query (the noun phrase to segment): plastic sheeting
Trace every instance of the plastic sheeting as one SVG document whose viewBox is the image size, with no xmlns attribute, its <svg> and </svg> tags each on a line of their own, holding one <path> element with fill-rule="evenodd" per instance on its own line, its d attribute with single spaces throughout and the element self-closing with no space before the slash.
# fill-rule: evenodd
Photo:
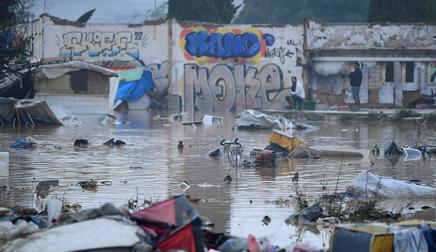
<svg viewBox="0 0 436 252">
<path fill-rule="evenodd" d="M 49 79 L 53 79 L 58 78 L 67 73 L 76 71 L 81 70 L 86 70 L 100 73 L 107 76 L 112 77 L 119 76 L 116 72 L 99 66 L 94 64 L 89 63 L 80 61 L 70 61 L 65 63 L 55 64 L 49 64 L 40 66 L 36 74 L 37 79 L 42 79 L 46 78 Z"/>
<path fill-rule="evenodd" d="M 395 179 L 390 177 L 379 176 L 375 174 L 368 171 L 362 171 L 357 177 L 355 181 L 350 185 L 350 189 L 356 194 L 364 195 L 367 193 L 369 194 L 367 195 L 376 194 L 380 197 L 385 198 L 417 198 L 415 197 L 424 198 L 436 198 L 436 188 L 428 186 L 419 185 L 402 180 Z"/>
<path fill-rule="evenodd" d="M 414 227 L 405 229 L 403 228 L 394 227 L 388 230 L 394 234 L 394 252 L 425 252 L 429 251 L 425 237 L 419 229 Z"/>
<path fill-rule="evenodd" d="M 25 238 L 16 239 L 8 243 L 0 248 L 1 251 L 18 251 L 22 252 L 33 251 L 55 251 L 59 252 L 66 251 L 73 251 L 94 250 L 105 248 L 120 248 L 131 247 L 140 240 L 136 232 L 141 232 L 139 227 L 111 219 L 99 218 L 100 219 L 90 220 L 68 225 L 64 225 L 54 228 L 35 233 Z"/>
<path fill-rule="evenodd" d="M 270 129 L 272 128 L 277 129 L 284 130 L 289 127 L 292 127 L 292 121 L 282 116 L 270 116 L 255 110 L 246 110 L 241 113 L 238 116 L 235 120 L 234 127 L 237 128 L 241 128 L 264 129 Z"/>
<path fill-rule="evenodd" d="M 141 76 L 140 80 L 134 80 L 122 83 L 119 83 L 117 93 L 114 101 L 122 100 L 123 101 L 132 101 L 140 99 L 145 94 L 153 89 L 155 85 L 153 81 L 152 73 L 149 69 L 144 69 Z"/>
</svg>

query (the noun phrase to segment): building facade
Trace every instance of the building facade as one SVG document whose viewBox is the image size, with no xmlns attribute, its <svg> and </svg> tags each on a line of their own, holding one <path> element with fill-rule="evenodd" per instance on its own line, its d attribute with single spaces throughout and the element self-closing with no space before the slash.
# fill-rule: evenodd
<svg viewBox="0 0 436 252">
<path fill-rule="evenodd" d="M 286 104 L 285 96 L 289 94 L 291 76 L 296 76 L 304 85 L 308 98 L 314 100 L 319 108 L 353 103 L 346 74 L 351 62 L 360 61 L 364 78 L 361 93 L 361 104 L 370 107 L 402 107 L 421 95 L 432 95 L 436 89 L 436 26 L 421 24 L 387 25 L 355 24 L 331 25 L 310 21 L 298 26 L 286 25 L 221 25 L 205 23 L 191 23 L 174 20 L 146 22 L 142 24 L 81 24 L 42 14 L 32 25 L 35 38 L 35 56 L 37 60 L 56 57 L 74 58 L 112 68 L 123 67 L 133 64 L 148 66 L 152 71 L 158 91 L 181 101 L 179 110 L 189 112 L 241 111 L 245 109 L 283 109 Z"/>
</svg>

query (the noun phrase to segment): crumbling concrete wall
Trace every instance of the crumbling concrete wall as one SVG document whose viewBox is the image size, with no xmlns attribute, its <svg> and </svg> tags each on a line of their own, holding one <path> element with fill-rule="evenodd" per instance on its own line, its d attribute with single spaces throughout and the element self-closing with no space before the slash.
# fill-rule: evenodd
<svg viewBox="0 0 436 252">
<path fill-rule="evenodd" d="M 194 24 L 179 22 L 174 22 L 172 31 L 173 35 L 173 65 L 174 81 L 179 84 L 180 95 L 184 97 L 184 110 L 190 112 L 199 111 L 205 113 L 211 113 L 215 111 L 240 111 L 244 109 L 282 109 L 286 105 L 285 96 L 289 95 L 290 77 L 294 75 L 303 83 L 302 76 L 303 67 L 298 64 L 303 56 L 303 26 L 276 26 L 226 25 Z"/>
<path fill-rule="evenodd" d="M 436 71 L 435 67 L 436 56 L 434 49 L 436 49 L 436 26 L 420 24 L 380 25 L 372 24 L 346 24 L 334 25 L 324 24 L 313 21 L 306 22 L 307 50 L 311 62 L 310 79 L 309 87 L 313 90 L 313 98 L 319 103 L 330 105 L 349 103 L 354 103 L 352 97 L 348 79 L 346 76 L 347 70 L 352 63 L 356 61 L 360 63 L 363 75 L 362 87 L 360 95 L 361 102 L 370 107 L 391 106 L 406 106 L 415 99 L 423 95 L 430 95 L 436 92 Z M 392 79 L 387 79 L 385 71 L 391 71 Z M 388 64 L 392 66 L 390 70 L 386 68 Z"/>
<path fill-rule="evenodd" d="M 38 43 L 41 48 L 34 52 L 37 59 L 43 59 L 61 57 L 71 57 L 75 59 L 98 63 L 105 66 L 117 67 L 117 65 L 111 65 L 111 61 L 123 61 L 136 63 L 138 65 L 146 65 L 152 69 L 156 84 L 159 90 L 164 90 L 169 88 L 168 49 L 168 26 L 166 22 L 160 21 L 132 25 L 126 24 L 82 24 L 75 22 L 64 20 L 46 15 L 42 15 L 39 19 L 32 23 L 35 30 L 40 29 Z"/>
<path fill-rule="evenodd" d="M 328 25 L 313 21 L 308 21 L 306 25 L 307 27 L 307 50 L 348 49 L 372 49 L 376 48 L 383 49 L 399 49 L 403 48 L 412 49 L 436 49 L 436 26 L 432 25 L 416 24 L 402 24 L 398 25 L 388 24 L 383 25 L 377 24 L 350 24 Z"/>
</svg>

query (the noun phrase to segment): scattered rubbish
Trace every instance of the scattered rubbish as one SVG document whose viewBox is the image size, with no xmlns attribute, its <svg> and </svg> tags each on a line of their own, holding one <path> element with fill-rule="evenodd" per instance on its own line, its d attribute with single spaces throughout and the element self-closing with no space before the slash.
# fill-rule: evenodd
<svg viewBox="0 0 436 252">
<path fill-rule="evenodd" d="M 100 185 L 102 185 L 107 186 L 112 185 L 112 181 L 100 181 Z"/>
<path fill-rule="evenodd" d="M 20 206 L 16 206 L 12 208 L 13 211 L 16 215 L 21 216 L 37 215 L 38 213 L 38 211 L 36 209 L 27 207 Z"/>
<path fill-rule="evenodd" d="M 51 223 L 55 220 L 58 220 L 62 210 L 62 201 L 61 201 L 57 199 L 49 199 L 47 202 L 47 212 L 48 222 Z"/>
<path fill-rule="evenodd" d="M 198 203 L 203 200 L 203 199 L 196 197 L 191 196 L 190 194 L 186 194 L 186 196 L 185 196 L 188 200 L 189 202 L 194 203 Z"/>
<path fill-rule="evenodd" d="M 109 114 L 104 115 L 102 119 L 100 120 L 100 124 L 107 126 L 110 125 L 115 125 L 116 121 L 116 116 L 112 114 L 111 114 L 107 113 Z"/>
<path fill-rule="evenodd" d="M 89 143 L 88 144 L 88 140 L 84 139 L 76 139 L 74 142 L 74 147 L 78 147 L 83 148 L 87 147 Z"/>
<path fill-rule="evenodd" d="M 201 188 L 208 188 L 215 187 L 219 187 L 219 186 L 211 184 L 203 183 L 196 185 Z"/>
<path fill-rule="evenodd" d="M 35 147 L 37 143 L 31 140 L 27 137 L 24 139 L 17 139 L 14 144 L 11 145 L 10 148 L 25 149 L 27 149 Z"/>
<path fill-rule="evenodd" d="M 182 122 L 182 125 L 186 126 L 189 125 L 201 125 L 202 123 L 201 119 L 200 121 L 194 121 Z"/>
<path fill-rule="evenodd" d="M 225 176 L 224 179 L 224 183 L 230 184 L 232 182 L 232 178 L 230 174 L 229 174 Z"/>
<path fill-rule="evenodd" d="M 207 126 L 212 125 L 221 125 L 223 123 L 224 119 L 223 117 L 220 117 L 208 115 L 204 115 L 202 119 L 202 123 Z"/>
<path fill-rule="evenodd" d="M 316 202 L 316 203 L 297 212 L 288 217 L 285 221 L 286 224 L 289 224 L 297 222 L 314 222 L 319 218 L 322 216 L 323 211 L 321 207 L 319 202 Z"/>
<path fill-rule="evenodd" d="M 86 181 L 81 181 L 78 183 L 81 187 L 84 190 L 96 192 L 97 191 L 98 183 L 98 182 L 92 179 L 90 179 Z"/>
<path fill-rule="evenodd" d="M 144 168 L 141 166 L 130 166 L 129 169 L 132 170 L 141 170 Z"/>
<path fill-rule="evenodd" d="M 394 141 L 391 142 L 391 143 L 385 151 L 384 154 L 386 157 L 402 155 L 403 153 L 399 147 L 398 149 L 398 147 Z"/>
<path fill-rule="evenodd" d="M 286 130 L 288 127 L 292 129 L 292 121 L 282 116 L 270 116 L 255 110 L 245 110 L 237 116 L 233 127 L 237 129 L 271 129 Z"/>
<path fill-rule="evenodd" d="M 297 173 L 296 171 L 291 179 L 292 182 L 298 182 L 299 178 L 299 173 L 297 170 Z"/>
<path fill-rule="evenodd" d="M 325 227 L 336 224 L 340 224 L 340 222 L 339 218 L 335 217 L 323 217 L 325 218 L 319 217 L 316 222 L 318 224 L 316 225 L 321 225 Z"/>
<path fill-rule="evenodd" d="M 284 148 L 277 144 L 271 143 L 265 147 L 264 150 L 269 150 L 273 151 L 278 154 L 279 154 L 283 157 L 284 157 L 288 156 L 289 152 L 288 149 Z"/>
<path fill-rule="evenodd" d="M 395 179 L 390 177 L 379 176 L 371 172 L 367 171 L 362 171 L 357 177 L 353 183 L 349 187 L 350 191 L 356 195 L 360 195 L 364 196 L 369 194 L 369 196 L 374 195 L 383 198 L 413 198 L 417 197 L 424 198 L 436 198 L 436 188 L 428 186 L 423 185 L 419 185 L 402 180 Z"/>
<path fill-rule="evenodd" d="M 58 105 L 49 105 L 50 108 L 55 115 L 57 119 L 61 122 L 63 126 L 70 126 L 75 127 L 81 125 L 81 121 L 73 114 L 69 111 L 63 107 Z"/>
<path fill-rule="evenodd" d="M 275 166 L 276 162 L 277 156 L 276 152 L 272 150 L 265 150 L 257 149 L 253 149 L 250 153 L 250 157 L 255 158 L 255 159 L 254 163 L 259 166 L 265 166 L 263 165 L 271 166 Z"/>
<path fill-rule="evenodd" d="M 123 141 L 118 139 L 119 140 L 115 140 L 114 138 L 112 138 L 103 143 L 103 145 L 109 146 L 111 147 L 116 146 L 120 146 L 125 145 L 127 144 Z"/>
<path fill-rule="evenodd" d="M 406 147 L 404 148 L 402 148 L 404 155 L 404 161 L 419 160 L 422 158 L 422 154 L 420 150 L 414 148 Z"/>
<path fill-rule="evenodd" d="M 173 121 L 184 121 L 187 117 L 187 113 L 181 113 L 177 114 L 173 114 L 169 116 L 169 119 Z"/>
<path fill-rule="evenodd" d="M 263 225 L 269 225 L 271 222 L 271 218 L 267 215 L 263 217 L 262 221 Z"/>
<path fill-rule="evenodd" d="M 282 152 L 282 155 L 287 155 L 294 150 L 297 146 L 302 145 L 308 147 L 308 145 L 299 139 L 290 135 L 285 132 L 276 130 L 273 130 L 273 131 L 270 136 L 269 140 L 270 144 L 273 144 L 282 148 L 280 149 L 286 149 L 288 153 Z M 279 151 L 281 150 L 277 150 L 275 151 Z"/>
<path fill-rule="evenodd" d="M 302 145 L 298 145 L 288 156 L 289 159 L 315 159 L 320 158 L 320 153 L 321 155 L 322 151 L 317 149 Z"/>
<path fill-rule="evenodd" d="M 305 130 L 306 132 L 311 131 L 317 130 L 320 129 L 316 126 L 311 125 L 303 123 L 294 123 L 293 125 L 295 129 L 300 130 Z"/>
<path fill-rule="evenodd" d="M 50 188 L 54 186 L 59 186 L 59 180 L 46 180 L 48 181 L 43 181 L 39 182 L 36 188 L 36 193 L 39 198 L 44 198 L 48 196 Z"/>
<path fill-rule="evenodd" d="M 190 188 L 190 184 L 186 181 L 182 181 L 180 184 L 180 186 L 184 192 L 185 191 L 188 190 Z"/>
<path fill-rule="evenodd" d="M 180 153 L 181 152 L 183 151 L 183 147 L 184 147 L 183 141 L 179 141 L 177 146 Z"/>
<path fill-rule="evenodd" d="M 371 154 L 375 156 L 379 156 L 380 154 L 380 146 L 379 148 L 378 144 L 375 144 L 373 148 L 371 150 Z"/>
<path fill-rule="evenodd" d="M 220 154 L 220 148 L 216 148 L 218 149 L 211 150 L 208 154 L 210 157 L 218 157 Z"/>
</svg>

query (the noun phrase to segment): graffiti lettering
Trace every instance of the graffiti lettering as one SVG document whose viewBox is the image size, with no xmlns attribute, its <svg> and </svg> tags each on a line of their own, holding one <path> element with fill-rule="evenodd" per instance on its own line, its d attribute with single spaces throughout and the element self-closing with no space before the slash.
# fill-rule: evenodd
<svg viewBox="0 0 436 252">
<path fill-rule="evenodd" d="M 196 31 L 188 33 L 185 37 L 185 50 L 189 55 L 199 57 L 207 56 L 208 57 L 225 59 L 238 57 L 245 58 L 250 58 L 256 56 L 261 50 L 262 44 L 262 38 L 259 38 L 258 35 L 252 32 L 247 32 L 240 34 L 236 34 L 229 32 L 223 34 L 214 32 L 212 34 L 206 31 L 194 32 Z M 269 34 L 264 34 L 263 39 L 265 45 L 270 46 L 274 43 L 274 37 Z"/>
<path fill-rule="evenodd" d="M 85 54 L 90 57 L 104 56 L 105 57 L 114 57 L 121 53 L 128 55 L 135 59 L 139 59 L 139 47 L 143 47 L 147 42 L 147 37 L 141 32 L 133 32 L 122 31 L 117 33 L 111 32 L 69 32 L 62 35 L 63 41 L 63 45 L 60 49 L 59 56 L 85 56 Z"/>
<path fill-rule="evenodd" d="M 168 67 L 168 61 L 164 61 L 160 64 L 156 63 L 148 65 L 146 67 L 150 68 L 153 74 L 153 78 L 155 83 L 156 89 L 156 91 L 160 94 L 165 93 L 169 88 Z"/>
<path fill-rule="evenodd" d="M 281 109 L 284 105 L 285 101 L 285 97 L 289 92 L 284 87 L 282 71 L 278 65 L 270 63 L 265 65 L 258 70 L 257 68 L 240 64 L 232 66 L 224 64 L 218 64 L 209 70 L 205 67 L 201 67 L 195 64 L 186 64 L 184 67 L 184 81 L 185 87 L 184 91 L 185 103 L 185 111 L 193 112 L 199 110 L 205 113 L 211 113 L 215 111 L 221 111 L 249 109 L 270 109 L 268 108 Z"/>
<path fill-rule="evenodd" d="M 273 48 L 267 48 L 265 55 L 266 58 L 272 58 L 276 57 L 279 58 L 281 63 L 284 64 L 286 59 L 287 58 L 292 59 L 292 58 L 294 54 L 290 49 L 283 47 L 277 47 Z"/>
</svg>

